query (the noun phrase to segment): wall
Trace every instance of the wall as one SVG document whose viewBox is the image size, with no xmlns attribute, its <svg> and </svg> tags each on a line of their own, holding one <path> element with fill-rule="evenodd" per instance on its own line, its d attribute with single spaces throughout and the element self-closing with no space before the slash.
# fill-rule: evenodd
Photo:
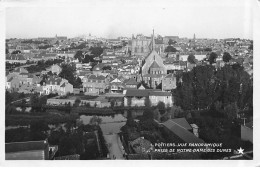
<svg viewBox="0 0 260 170">
<path fill-rule="evenodd" d="M 249 128 L 245 126 L 241 125 L 241 139 L 245 141 L 249 141 L 253 143 L 253 129 Z"/>
</svg>

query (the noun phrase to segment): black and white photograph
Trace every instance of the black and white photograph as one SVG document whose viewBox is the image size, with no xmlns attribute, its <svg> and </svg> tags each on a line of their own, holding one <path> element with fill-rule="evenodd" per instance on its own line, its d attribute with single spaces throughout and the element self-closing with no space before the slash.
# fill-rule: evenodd
<svg viewBox="0 0 260 170">
<path fill-rule="evenodd" d="M 3 76 L 2 101 L 5 112 L 2 116 L 3 132 L 1 139 L 3 147 L 4 162 L 10 164 L 14 161 L 23 160 L 30 164 L 31 160 L 40 160 L 52 164 L 70 160 L 79 160 L 85 164 L 97 159 L 104 164 L 119 160 L 124 162 L 140 160 L 152 162 L 156 160 L 165 161 L 208 161 L 217 160 L 224 163 L 230 161 L 234 164 L 238 161 L 250 162 L 255 166 L 260 166 L 255 160 L 257 142 L 252 142 L 257 138 L 255 124 L 260 123 L 255 110 L 258 105 L 255 101 L 257 85 L 254 80 L 254 68 L 254 62 L 259 42 L 255 37 L 259 34 L 255 22 L 259 18 L 255 16 L 260 4 L 257 0 L 97 0 L 57 0 L 51 1 L 35 0 L 2 0 L 1 15 L 3 15 L 4 31 L 1 38 L 4 48 L 2 55 L 5 60 L 2 67 Z M 257 47 L 254 41 L 258 41 Z"/>
</svg>

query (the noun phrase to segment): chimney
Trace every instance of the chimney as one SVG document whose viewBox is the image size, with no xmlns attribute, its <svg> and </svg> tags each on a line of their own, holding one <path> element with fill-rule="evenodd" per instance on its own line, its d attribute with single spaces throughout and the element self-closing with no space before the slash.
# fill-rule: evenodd
<svg viewBox="0 0 260 170">
<path fill-rule="evenodd" d="M 198 137 L 199 137 L 199 131 L 198 133 L 199 127 L 195 124 L 190 124 L 193 130 L 193 134 Z"/>
</svg>

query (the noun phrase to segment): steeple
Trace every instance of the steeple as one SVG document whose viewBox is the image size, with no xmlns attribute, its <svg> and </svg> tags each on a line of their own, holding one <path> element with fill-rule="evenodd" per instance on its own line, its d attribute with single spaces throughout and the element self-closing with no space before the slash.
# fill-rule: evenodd
<svg viewBox="0 0 260 170">
<path fill-rule="evenodd" d="M 152 41 L 152 45 L 151 43 L 152 47 L 152 51 L 153 50 L 155 49 L 155 45 L 154 34 L 154 30 L 153 28 Z"/>
</svg>

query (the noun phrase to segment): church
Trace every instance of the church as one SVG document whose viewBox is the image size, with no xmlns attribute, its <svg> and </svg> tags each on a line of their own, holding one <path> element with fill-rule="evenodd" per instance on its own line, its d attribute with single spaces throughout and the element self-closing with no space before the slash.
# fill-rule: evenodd
<svg viewBox="0 0 260 170">
<path fill-rule="evenodd" d="M 154 34 L 154 30 L 153 32 L 152 39 L 150 44 L 149 46 L 150 52 L 146 58 L 145 57 L 144 63 L 141 69 L 141 76 L 143 81 L 149 86 L 154 89 L 159 86 L 162 82 L 162 79 L 166 76 L 167 72 L 166 66 L 164 64 L 162 59 L 159 54 L 155 51 L 155 45 Z"/>
</svg>

